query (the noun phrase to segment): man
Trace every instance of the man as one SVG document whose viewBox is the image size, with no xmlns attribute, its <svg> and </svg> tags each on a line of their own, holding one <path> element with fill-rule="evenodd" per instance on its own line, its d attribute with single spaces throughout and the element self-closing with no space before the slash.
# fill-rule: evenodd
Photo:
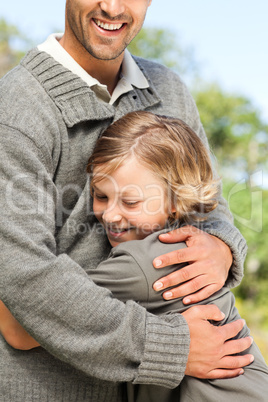
<svg viewBox="0 0 268 402">
<path fill-rule="evenodd" d="M 220 327 L 213 326 L 208 320 L 220 321 L 223 317 L 220 311 L 214 306 L 193 307 L 183 314 L 166 317 L 155 317 L 132 301 L 124 304 L 113 298 L 108 290 L 97 287 L 87 275 L 86 270 L 97 266 L 109 253 L 106 237 L 96 226 L 85 169 L 95 143 L 103 130 L 115 120 L 132 110 L 145 110 L 178 117 L 186 121 L 206 143 L 206 139 L 194 103 L 187 90 L 178 77 L 163 67 L 145 60 L 135 60 L 124 50 L 141 28 L 151 0 L 67 0 L 65 33 L 62 37 L 52 36 L 43 44 L 29 52 L 19 66 L 1 81 L 0 130 L 1 196 L 2 200 L 1 239 L 1 299 L 23 326 L 43 347 L 26 352 L 15 351 L 0 338 L 0 394 L 3 401 L 123 401 L 125 397 L 122 382 L 149 383 L 172 388 L 178 385 L 185 374 L 202 378 L 221 378 L 235 376 L 243 372 L 242 367 L 250 363 L 252 356 L 230 356 L 248 349 L 251 343 L 251 338 L 228 342 L 244 327 L 242 320 Z M 164 292 L 165 299 L 187 295 L 188 303 L 203 299 L 220 288 L 228 277 L 228 284 L 232 285 L 239 280 L 246 248 L 244 240 L 232 224 L 223 199 L 202 230 L 189 227 L 170 235 L 168 241 L 187 241 L 188 249 L 172 255 L 162 256 L 154 262 L 157 267 L 177 262 L 191 262 L 188 267 L 159 281 L 155 286 L 157 290 L 188 281 L 175 289 Z"/>
</svg>

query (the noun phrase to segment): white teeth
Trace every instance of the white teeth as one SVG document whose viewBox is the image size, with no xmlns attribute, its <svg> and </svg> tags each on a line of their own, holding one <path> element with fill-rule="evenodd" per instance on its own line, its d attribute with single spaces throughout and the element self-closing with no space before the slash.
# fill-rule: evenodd
<svg viewBox="0 0 268 402">
<path fill-rule="evenodd" d="M 106 30 L 110 30 L 111 31 L 120 29 L 123 25 L 124 24 L 112 24 L 104 23 L 98 20 L 94 20 L 97 25 L 102 28 Z"/>
<path fill-rule="evenodd" d="M 110 231 L 116 233 L 120 233 L 125 231 L 128 229 L 123 229 L 109 228 Z"/>
</svg>

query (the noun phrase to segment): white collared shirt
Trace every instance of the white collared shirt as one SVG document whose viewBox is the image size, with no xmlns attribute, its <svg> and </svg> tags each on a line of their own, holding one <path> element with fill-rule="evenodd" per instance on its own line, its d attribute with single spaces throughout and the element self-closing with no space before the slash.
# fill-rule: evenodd
<svg viewBox="0 0 268 402">
<path fill-rule="evenodd" d="M 134 86 L 141 89 L 150 87 L 146 78 L 126 48 L 122 65 L 120 78 L 111 96 L 108 91 L 107 86 L 102 84 L 96 79 L 91 76 L 76 62 L 64 48 L 60 45 L 59 40 L 62 36 L 62 34 L 51 34 L 47 39 L 47 40 L 38 46 L 38 50 L 46 52 L 58 62 L 85 81 L 95 93 L 99 99 L 112 105 L 122 94 L 129 92 Z"/>
</svg>

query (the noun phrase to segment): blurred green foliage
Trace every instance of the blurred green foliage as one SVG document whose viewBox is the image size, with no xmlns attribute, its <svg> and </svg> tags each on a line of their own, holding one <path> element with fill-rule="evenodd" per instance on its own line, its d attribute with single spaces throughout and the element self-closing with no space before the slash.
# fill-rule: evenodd
<svg viewBox="0 0 268 402">
<path fill-rule="evenodd" d="M 241 183 L 241 188 L 239 191 L 239 185 L 228 182 L 226 182 L 224 188 L 224 194 L 227 200 L 229 196 L 229 206 L 235 218 L 235 224 L 247 240 L 248 248 L 248 253 L 245 264 L 245 274 L 242 283 L 233 291 L 236 296 L 240 313 L 247 321 L 257 342 L 268 363 L 268 310 L 267 306 L 268 292 L 268 271 L 267 254 L 268 232 L 268 190 L 264 190 L 253 183 Z M 237 187 L 234 193 L 232 191 L 233 187 Z"/>
<path fill-rule="evenodd" d="M 248 252 L 244 267 L 245 273 L 242 283 L 233 291 L 237 299 L 237 304 L 241 315 L 245 318 L 250 329 L 267 362 L 268 362 L 268 310 L 267 306 L 268 298 L 268 247 L 268 191 L 263 184 L 268 176 L 267 162 L 268 148 L 268 124 L 262 120 L 260 111 L 254 105 L 251 100 L 237 94 L 229 94 L 222 90 L 219 85 L 209 83 L 197 90 L 192 91 L 200 113 L 200 117 L 208 137 L 211 148 L 218 162 L 218 170 L 223 180 L 223 193 L 228 202 L 229 207 L 234 217 L 234 222 L 247 241 L 248 247 Z"/>
<path fill-rule="evenodd" d="M 198 72 L 198 65 L 195 59 L 193 48 L 178 46 L 178 39 L 174 33 L 174 32 L 167 30 L 155 28 L 143 28 L 140 32 L 130 44 L 127 49 L 134 55 L 155 61 L 175 70 L 181 74 L 194 75 Z"/>
<path fill-rule="evenodd" d="M 230 94 L 223 90 L 218 84 L 212 83 L 208 83 L 200 85 L 198 90 L 193 90 L 193 94 L 195 98 L 200 115 L 201 120 L 205 128 L 212 149 L 216 156 L 220 166 L 231 167 L 233 170 L 238 169 L 242 173 L 248 174 L 262 168 L 267 165 L 268 141 L 268 124 L 262 120 L 261 113 L 251 100 L 238 94 Z"/>
<path fill-rule="evenodd" d="M 16 26 L 9 24 L 2 18 L 0 20 L 0 77 L 2 76 L 19 63 L 19 61 L 23 56 L 27 48 L 29 48 L 31 42 L 26 36 L 22 34 Z"/>
</svg>

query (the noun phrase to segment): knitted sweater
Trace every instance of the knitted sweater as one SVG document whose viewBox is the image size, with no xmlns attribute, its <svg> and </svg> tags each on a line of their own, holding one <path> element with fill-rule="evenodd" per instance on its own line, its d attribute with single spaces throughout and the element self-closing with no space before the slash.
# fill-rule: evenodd
<svg viewBox="0 0 268 402">
<path fill-rule="evenodd" d="M 14 350 L 0 338 L 0 400 L 9 402 L 56 401 L 99 401 L 125 401 L 123 381 L 154 384 L 172 388 L 179 384 L 184 374 L 189 347 L 188 327 L 182 315 L 156 317 L 134 302 L 121 302 L 112 297 L 110 291 L 95 285 L 86 273 L 87 269 L 96 267 L 101 260 L 107 257 L 109 250 L 105 234 L 99 228 L 94 217 L 85 169 L 87 161 L 101 132 L 116 119 L 133 110 L 145 110 L 181 118 L 197 132 L 206 144 L 206 139 L 193 101 L 186 88 L 177 76 L 164 67 L 141 59 L 136 60 L 151 85 L 148 89 L 137 89 L 125 94 L 113 106 L 99 102 L 94 93 L 84 82 L 45 53 L 34 49 L 28 53 L 19 66 L 2 79 L 0 85 L 0 167 L 1 227 L 0 298 L 24 327 L 43 346 L 28 352 Z M 234 227 L 225 203 L 221 198 L 219 207 L 210 216 L 203 229 L 225 241 L 233 250 L 234 262 L 228 283 L 232 286 L 242 278 L 242 265 L 246 250 L 244 239 Z"/>
</svg>

